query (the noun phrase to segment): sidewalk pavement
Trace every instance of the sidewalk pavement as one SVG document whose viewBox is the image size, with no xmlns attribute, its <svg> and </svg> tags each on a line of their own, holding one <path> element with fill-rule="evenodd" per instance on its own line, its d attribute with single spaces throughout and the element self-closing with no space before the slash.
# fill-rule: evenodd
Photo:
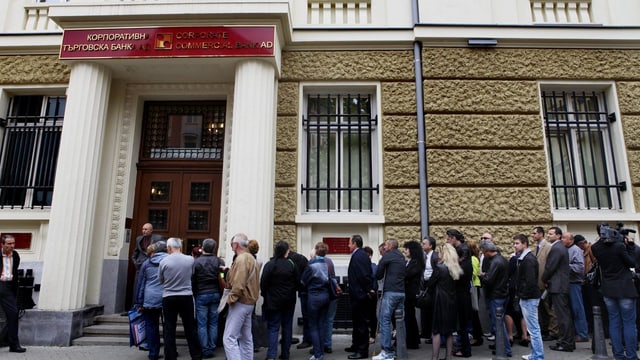
<svg viewBox="0 0 640 360">
<path fill-rule="evenodd" d="M 137 349 L 124 346 L 82 346 L 60 347 L 49 347 L 29 346 L 26 353 L 21 354 L 9 353 L 6 347 L 0 349 L 0 359 L 7 360 L 19 359 L 24 360 L 90 360 L 115 359 L 148 360 L 147 353 Z M 583 360 L 592 358 L 591 343 L 578 343 L 576 351 L 570 353 L 553 351 L 548 348 L 555 343 L 550 341 L 545 343 L 545 358 L 549 360 Z M 346 360 L 349 354 L 343 349 L 350 346 L 351 336 L 342 334 L 333 334 L 333 353 L 324 355 L 325 360 Z M 471 359 L 489 360 L 493 357 L 486 341 L 484 345 L 472 348 L 473 355 Z M 409 350 L 409 359 L 428 359 L 431 355 L 431 345 L 422 344 L 420 349 Z M 296 349 L 296 345 L 292 345 L 291 354 L 291 360 L 305 360 L 309 358 L 309 349 Z M 513 347 L 513 360 L 520 360 L 521 356 L 529 353 L 529 349 L 516 344 Z M 189 359 L 188 351 L 185 346 L 178 346 L 179 359 Z M 266 358 L 266 349 L 262 348 L 259 352 L 254 354 L 254 359 L 262 360 Z M 216 348 L 215 359 L 225 359 L 223 348 Z M 379 343 L 370 346 L 370 352 L 379 352 Z M 440 358 L 444 358 L 444 351 L 440 351 Z M 607 353 L 611 356 L 610 346 Z"/>
</svg>

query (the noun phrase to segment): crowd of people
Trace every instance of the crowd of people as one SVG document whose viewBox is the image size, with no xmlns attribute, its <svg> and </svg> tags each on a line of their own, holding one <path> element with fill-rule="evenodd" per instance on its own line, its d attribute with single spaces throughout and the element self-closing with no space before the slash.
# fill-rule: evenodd
<svg viewBox="0 0 640 360">
<path fill-rule="evenodd" d="M 347 283 L 338 288 L 334 263 L 328 256 L 328 245 L 322 242 L 315 244 L 308 258 L 290 249 L 286 241 L 277 242 L 271 259 L 263 266 L 256 256 L 259 246 L 244 234 L 236 234 L 230 242 L 234 257 L 229 269 L 216 255 L 216 241 L 207 238 L 194 256 L 183 255 L 181 239 L 153 240 L 138 252 L 146 259 L 138 260 L 135 304 L 145 315 L 149 359 L 158 359 L 160 350 L 159 323 L 163 318 L 165 359 L 176 359 L 175 331 L 178 314 L 182 319 L 191 359 L 212 358 L 218 335 L 218 308 L 226 307 L 222 343 L 227 359 L 250 359 L 254 353 L 255 304 L 263 297 L 262 314 L 266 327 L 266 359 L 289 359 L 291 346 L 298 342 L 297 349 L 310 348 L 310 360 L 320 360 L 333 351 L 331 337 L 339 297 L 343 289 L 347 291 L 351 308 L 352 338 L 348 359 L 365 359 L 371 357 L 370 347 L 377 342 L 380 350 L 372 360 L 393 359 L 399 345 L 416 350 L 423 342 L 431 345 L 431 360 L 439 360 L 443 350 L 445 359 L 472 357 L 472 348 L 487 343 L 495 354 L 512 357 L 512 345 L 530 347 L 530 354 L 522 356 L 526 360 L 544 360 L 546 351 L 573 352 L 577 342 L 587 342 L 593 329 L 591 306 L 600 304 L 605 314 L 606 334 L 610 337 L 615 359 L 637 360 L 636 275 L 631 269 L 640 269 L 640 250 L 628 236 L 609 236 L 618 232 L 602 232 L 598 226 L 600 237 L 591 243 L 582 236 L 564 232 L 558 227 L 535 227 L 530 235 L 516 234 L 510 239 L 508 248 L 500 249 L 491 233 L 484 233 L 477 242 L 468 239 L 457 229 L 447 229 L 444 241 L 439 243 L 432 237 L 400 243 L 397 239 L 389 238 L 377 248 L 381 256 L 377 264 L 372 262 L 373 249 L 364 246 L 361 235 L 353 235 L 349 241 L 350 259 L 347 272 Z M 294 308 L 299 300 L 303 321 L 302 341 L 293 337 Z M 396 337 L 395 314 L 402 314 L 406 333 Z M 599 282 L 584 281 L 595 266 L 598 270 Z M 543 341 L 554 342 L 545 349 Z"/>
</svg>

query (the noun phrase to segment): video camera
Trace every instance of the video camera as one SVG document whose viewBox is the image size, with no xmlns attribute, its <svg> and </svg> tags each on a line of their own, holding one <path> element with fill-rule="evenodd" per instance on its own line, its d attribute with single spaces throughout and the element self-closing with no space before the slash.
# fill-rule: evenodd
<svg viewBox="0 0 640 360">
<path fill-rule="evenodd" d="M 632 229 L 628 229 L 624 228 L 624 224 L 621 222 L 617 222 L 615 228 L 610 227 L 609 224 L 605 223 L 600 225 L 599 230 L 600 239 L 606 243 L 610 243 L 619 242 L 623 243 L 626 236 L 631 233 L 636 233 L 636 231 Z"/>
</svg>

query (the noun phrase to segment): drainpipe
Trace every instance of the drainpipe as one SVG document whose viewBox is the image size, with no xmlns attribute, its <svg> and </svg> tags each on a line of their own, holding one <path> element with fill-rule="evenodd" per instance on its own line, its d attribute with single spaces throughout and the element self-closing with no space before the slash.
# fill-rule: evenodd
<svg viewBox="0 0 640 360">
<path fill-rule="evenodd" d="M 418 149 L 419 174 L 420 210 L 421 232 L 421 239 L 429 235 L 428 193 L 427 192 L 427 166 L 425 140 L 424 117 L 424 101 L 423 88 L 422 65 L 422 45 L 420 41 L 415 40 L 413 45 L 414 53 L 414 67 L 415 75 L 417 127 L 418 137 L 417 141 Z M 418 0 L 412 0 L 412 15 L 414 28 L 419 22 L 419 15 Z"/>
</svg>

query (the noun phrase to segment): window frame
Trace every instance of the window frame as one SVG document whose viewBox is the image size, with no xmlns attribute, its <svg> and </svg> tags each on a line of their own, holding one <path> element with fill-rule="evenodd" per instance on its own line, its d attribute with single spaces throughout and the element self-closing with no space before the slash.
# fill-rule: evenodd
<svg viewBox="0 0 640 360">
<path fill-rule="evenodd" d="M 384 219 L 382 206 L 383 202 L 382 161 L 382 122 L 380 100 L 380 88 L 379 83 L 361 82 L 331 82 L 329 83 L 301 83 L 299 89 L 299 114 L 297 118 L 299 130 L 298 150 L 298 211 L 296 217 L 296 223 L 318 223 L 331 222 L 354 223 L 358 222 L 371 223 L 383 223 Z M 377 184 L 377 194 L 375 189 L 371 201 L 372 211 L 361 211 L 357 208 L 351 212 L 347 209 L 317 210 L 306 210 L 306 191 L 303 190 L 307 184 L 307 132 L 304 127 L 303 120 L 307 115 L 307 99 L 310 94 L 314 95 L 318 94 L 325 99 L 327 95 L 343 95 L 347 94 L 356 95 L 370 95 L 371 118 L 377 118 L 376 125 L 372 127 L 370 139 L 371 155 L 371 182 L 375 188 Z M 336 166 L 342 167 L 342 162 L 336 162 Z M 348 136 L 346 132 L 341 137 Z M 343 202 L 348 200 L 344 197 Z"/>
<path fill-rule="evenodd" d="M 601 221 L 623 220 L 632 218 L 635 208 L 632 193 L 629 188 L 630 180 L 622 126 L 622 121 L 617 101 L 615 84 L 611 82 L 540 82 L 538 92 L 543 141 L 544 145 L 549 197 L 549 205 L 555 221 L 575 221 L 577 217 L 582 220 L 597 219 Z M 551 142 L 547 132 L 548 128 L 545 116 L 545 104 L 543 96 L 544 91 L 573 92 L 577 94 L 596 92 L 599 97 L 599 106 L 606 109 L 607 114 L 616 117 L 614 122 L 609 121 L 609 127 L 602 133 L 605 138 L 603 142 L 607 173 L 607 178 L 612 186 L 615 179 L 612 169 L 614 169 L 617 176 L 617 184 L 628 188 L 621 188 L 616 196 L 614 188 L 610 192 L 611 196 L 612 208 L 587 208 L 584 201 L 584 189 L 578 190 L 582 208 L 557 208 L 554 199 L 554 184 L 551 153 Z M 580 146 L 575 137 L 568 142 L 572 147 L 573 161 L 580 162 L 579 153 L 575 152 Z M 574 134 L 580 130 L 580 125 L 570 127 L 566 133 Z M 583 186 L 580 181 L 578 185 Z M 554 126 L 550 126 L 552 131 Z"/>
<path fill-rule="evenodd" d="M 3 124 L 0 127 L 0 147 L 4 142 L 7 132 L 7 120 L 5 117 L 9 114 L 12 98 L 16 96 L 42 96 L 43 100 L 40 112 L 41 116 L 46 116 L 47 104 L 48 99 L 52 97 L 66 97 L 66 92 L 67 88 L 66 84 L 52 84 L 35 87 L 31 86 L 19 86 L 0 87 L 0 120 Z M 29 218 L 35 220 L 46 220 L 52 205 L 33 205 L 35 195 L 32 189 L 27 191 L 23 205 L 5 205 L 0 207 L 0 219 L 7 218 L 13 218 L 12 212 L 30 213 Z M 34 153 L 33 156 L 38 157 L 41 144 L 33 149 Z M 4 155 L 0 157 L 0 171 L 4 165 Z M 60 131 L 62 131 L 64 120 L 64 116 L 60 125 Z M 44 120 L 41 124 L 49 124 L 50 120 Z M 30 171 L 32 176 L 33 171 L 38 171 L 32 168 Z M 37 167 L 37 162 L 30 165 Z M 60 145 L 58 143 L 58 150 Z"/>
</svg>

